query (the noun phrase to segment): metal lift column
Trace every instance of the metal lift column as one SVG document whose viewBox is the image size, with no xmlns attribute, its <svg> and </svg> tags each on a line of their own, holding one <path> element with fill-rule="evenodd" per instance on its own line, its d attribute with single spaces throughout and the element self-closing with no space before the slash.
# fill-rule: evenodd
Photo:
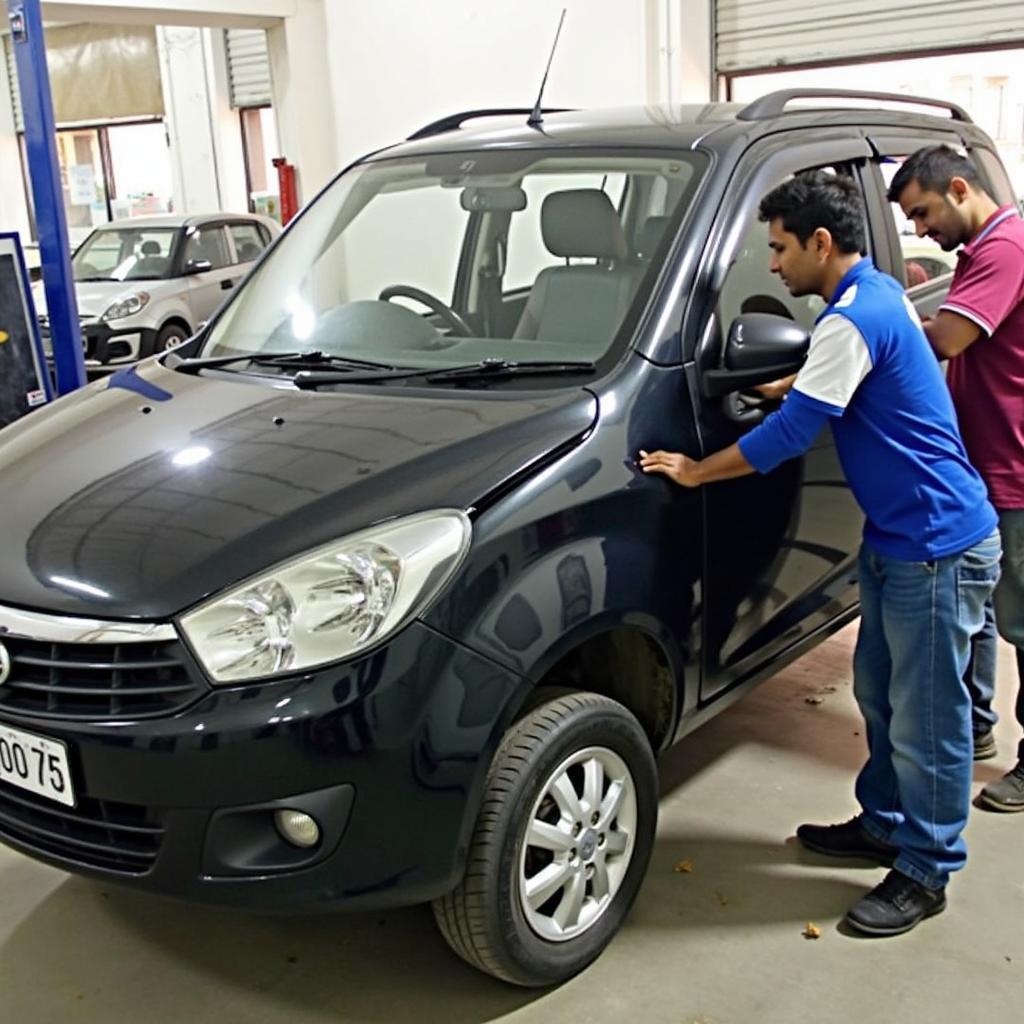
<svg viewBox="0 0 1024 1024">
<path fill-rule="evenodd" d="M 57 394 L 65 394 L 83 385 L 86 379 L 60 173 L 56 147 L 56 129 L 46 59 L 45 44 L 39 0 L 8 0 L 8 8 L 22 104 L 28 165 L 39 237 L 43 280 L 56 373 Z"/>
</svg>

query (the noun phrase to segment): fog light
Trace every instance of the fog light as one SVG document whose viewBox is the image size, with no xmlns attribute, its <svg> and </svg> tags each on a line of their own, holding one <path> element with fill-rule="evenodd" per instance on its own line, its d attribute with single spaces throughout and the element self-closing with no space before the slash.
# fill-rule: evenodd
<svg viewBox="0 0 1024 1024">
<path fill-rule="evenodd" d="M 320 829 L 316 821 L 309 815 L 300 811 L 287 809 L 275 811 L 275 823 L 278 830 L 285 839 L 296 846 L 307 848 L 315 846 L 320 841 Z"/>
</svg>

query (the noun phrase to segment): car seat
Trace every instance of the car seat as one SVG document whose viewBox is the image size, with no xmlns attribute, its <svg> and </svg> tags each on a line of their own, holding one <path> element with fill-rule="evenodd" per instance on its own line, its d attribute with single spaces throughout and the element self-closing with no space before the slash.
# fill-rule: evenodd
<svg viewBox="0 0 1024 1024">
<path fill-rule="evenodd" d="M 161 255 L 161 247 L 158 241 L 151 239 L 143 241 L 139 249 L 140 256 L 126 275 L 125 279 L 162 276 L 165 272 L 169 262 L 167 257 Z"/>
<path fill-rule="evenodd" d="M 566 259 L 566 265 L 547 268 L 539 273 L 530 291 L 525 308 L 514 333 L 514 338 L 585 344 L 596 350 L 604 348 L 617 329 L 631 301 L 640 276 L 639 269 L 626 263 L 627 245 L 619 217 L 607 194 L 598 189 L 578 189 L 552 193 L 545 197 L 541 210 L 541 228 L 544 245 L 553 255 Z M 594 258 L 595 264 L 569 265 L 567 261 L 574 258 Z"/>
<path fill-rule="evenodd" d="M 237 248 L 237 253 L 239 262 L 248 262 L 255 261 L 260 255 L 262 251 L 261 247 L 257 244 L 251 241 L 247 241 L 240 244 Z"/>
</svg>

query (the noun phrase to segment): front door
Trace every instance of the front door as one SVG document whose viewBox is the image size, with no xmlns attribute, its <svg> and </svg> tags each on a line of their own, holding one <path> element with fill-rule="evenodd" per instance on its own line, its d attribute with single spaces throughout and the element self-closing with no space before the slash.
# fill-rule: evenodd
<svg viewBox="0 0 1024 1024">
<path fill-rule="evenodd" d="M 192 316 L 192 327 L 208 319 L 218 307 L 229 295 L 235 281 L 243 275 L 239 267 L 233 266 L 226 231 L 224 225 L 203 225 L 192 230 L 187 237 L 183 257 L 183 265 L 188 279 L 188 301 Z M 195 273 L 188 272 L 190 265 L 194 267 L 201 262 L 210 263 L 210 269 Z"/>
<path fill-rule="evenodd" d="M 856 604 L 856 559 L 864 520 L 843 476 L 830 430 L 826 428 L 803 457 L 786 462 L 767 475 L 757 474 L 704 487 L 707 544 L 701 697 L 706 701 L 757 672 L 781 652 Z M 786 150 L 774 141 L 775 156 L 752 152 L 748 166 L 756 168 L 728 201 L 722 217 L 728 228 L 712 240 L 711 265 L 719 267 L 717 284 L 712 276 L 713 307 L 702 329 L 704 367 L 709 352 L 721 353 L 722 341 L 736 315 L 749 312 L 770 313 L 792 319 L 810 331 L 824 304 L 820 297 L 793 297 L 769 267 L 768 226 L 756 216 L 761 197 L 793 173 L 816 167 L 861 176 L 866 147 L 852 140 L 847 158 L 821 163 L 821 147 L 809 147 L 801 160 L 800 148 Z M 700 418 L 704 450 L 707 455 L 731 445 L 778 406 L 750 395 L 735 395 L 705 400 Z"/>
</svg>

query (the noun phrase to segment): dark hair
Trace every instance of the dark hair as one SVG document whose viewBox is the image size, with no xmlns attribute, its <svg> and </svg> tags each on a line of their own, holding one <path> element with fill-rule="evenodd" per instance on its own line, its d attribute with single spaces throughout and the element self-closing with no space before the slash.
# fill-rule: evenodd
<svg viewBox="0 0 1024 1024">
<path fill-rule="evenodd" d="M 953 177 L 961 177 L 976 189 L 983 189 L 976 167 L 969 159 L 944 144 L 917 149 L 901 166 L 894 177 L 888 192 L 888 200 L 897 204 L 903 191 L 914 180 L 924 190 L 946 195 Z"/>
<path fill-rule="evenodd" d="M 866 253 L 865 212 L 858 185 L 850 177 L 819 171 L 808 171 L 799 174 L 775 188 L 762 199 L 759 209 L 759 219 L 768 222 L 780 218 L 785 231 L 795 234 L 803 246 L 819 227 L 829 231 L 838 249 L 843 253 Z"/>
</svg>

